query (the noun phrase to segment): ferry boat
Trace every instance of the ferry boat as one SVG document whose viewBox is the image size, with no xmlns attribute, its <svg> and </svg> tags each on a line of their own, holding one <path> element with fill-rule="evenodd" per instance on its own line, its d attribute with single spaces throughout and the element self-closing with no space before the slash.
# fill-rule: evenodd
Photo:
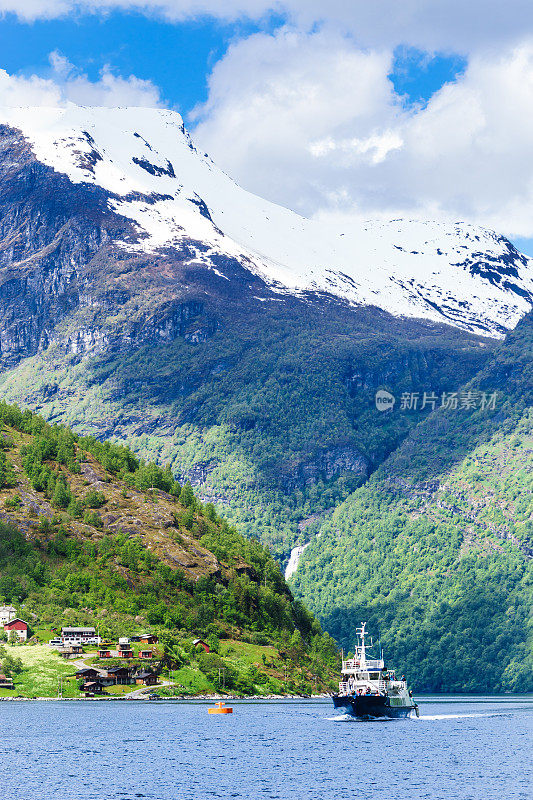
<svg viewBox="0 0 533 800">
<path fill-rule="evenodd" d="M 342 678 L 339 684 L 339 693 L 332 696 L 335 708 L 341 709 L 346 713 L 361 719 L 398 718 L 407 718 L 414 712 L 418 716 L 418 707 L 412 698 L 412 692 L 408 690 L 404 676 L 397 680 L 394 670 L 385 668 L 382 651 L 377 659 L 367 658 L 367 650 L 373 647 L 372 642 L 366 645 L 366 623 L 356 630 L 358 642 L 355 648 L 354 659 L 342 660 Z"/>
</svg>

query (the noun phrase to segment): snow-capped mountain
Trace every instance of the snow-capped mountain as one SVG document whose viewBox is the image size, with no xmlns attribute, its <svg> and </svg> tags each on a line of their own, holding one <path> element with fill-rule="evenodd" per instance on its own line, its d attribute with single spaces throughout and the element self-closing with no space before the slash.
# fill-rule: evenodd
<svg viewBox="0 0 533 800">
<path fill-rule="evenodd" d="M 191 260 L 225 278 L 219 255 L 237 259 L 245 269 L 262 279 L 277 294 L 327 293 L 351 304 L 374 305 L 397 316 L 431 319 L 480 333 L 499 336 L 516 323 L 533 305 L 533 261 L 517 251 L 509 241 L 493 232 L 465 223 L 423 222 L 404 219 L 347 226 L 341 229 L 323 221 L 305 218 L 243 190 L 194 146 L 178 114 L 171 111 L 135 108 L 83 108 L 71 105 L 65 108 L 9 108 L 0 110 L 0 123 L 21 131 L 38 161 L 67 176 L 73 184 L 93 184 L 107 192 L 109 208 L 134 222 L 141 234 L 135 242 L 124 242 L 122 247 L 152 253 L 188 243 Z"/>
</svg>

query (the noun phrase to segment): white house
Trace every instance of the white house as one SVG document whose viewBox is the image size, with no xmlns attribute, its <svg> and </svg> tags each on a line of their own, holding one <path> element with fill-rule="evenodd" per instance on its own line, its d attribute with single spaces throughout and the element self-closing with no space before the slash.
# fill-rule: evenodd
<svg viewBox="0 0 533 800">
<path fill-rule="evenodd" d="M 16 609 L 11 606 L 0 606 L 0 625 L 4 625 L 15 619 L 16 615 Z"/>
<path fill-rule="evenodd" d="M 96 629 L 93 627 L 62 627 L 61 632 L 61 639 L 64 644 L 100 644 L 102 638 L 97 635 Z"/>
</svg>

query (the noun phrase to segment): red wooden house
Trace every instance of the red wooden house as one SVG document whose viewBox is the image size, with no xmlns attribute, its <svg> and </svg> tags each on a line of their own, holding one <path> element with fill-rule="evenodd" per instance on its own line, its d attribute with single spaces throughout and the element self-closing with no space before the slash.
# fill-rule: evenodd
<svg viewBox="0 0 533 800">
<path fill-rule="evenodd" d="M 134 652 L 129 639 L 127 638 L 120 638 L 118 644 L 118 656 L 121 658 L 134 658 Z"/>
<path fill-rule="evenodd" d="M 210 648 L 209 645 L 203 640 L 198 638 L 192 641 L 195 648 L 199 646 L 201 647 L 208 653 L 210 652 Z"/>
<path fill-rule="evenodd" d="M 28 637 L 28 624 L 20 618 L 16 618 L 3 625 L 5 631 L 8 635 L 13 631 L 15 632 L 20 642 L 21 641 L 26 641 Z"/>
</svg>

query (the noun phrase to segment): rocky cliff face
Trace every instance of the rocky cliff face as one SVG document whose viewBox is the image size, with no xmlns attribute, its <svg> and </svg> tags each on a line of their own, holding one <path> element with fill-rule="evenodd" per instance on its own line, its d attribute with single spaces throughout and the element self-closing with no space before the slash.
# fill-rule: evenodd
<svg viewBox="0 0 533 800">
<path fill-rule="evenodd" d="M 111 209 L 112 193 L 94 185 L 72 183 L 66 176 L 39 162 L 21 132 L 0 124 L 0 363 L 4 368 L 13 366 L 26 357 L 45 351 L 52 345 L 61 352 L 80 356 L 119 350 L 151 343 L 171 341 L 179 335 L 192 342 L 205 341 L 218 327 L 217 317 L 205 309 L 205 293 L 196 284 L 190 249 L 185 245 L 157 258 L 142 257 L 125 249 L 125 244 L 133 244 L 143 236 L 132 222 Z"/>
<path fill-rule="evenodd" d="M 29 146 L 19 131 L 0 126 L 0 357 L 4 366 L 13 365 L 25 356 L 32 355 L 48 347 L 59 324 L 80 307 L 80 297 L 91 292 L 91 262 L 117 235 L 126 236 L 131 230 L 131 224 L 109 213 L 105 193 L 93 187 L 74 186 L 63 176 L 37 161 Z M 79 331 L 80 340 L 90 341 L 91 336 L 89 331 Z M 94 334 L 94 341 L 103 338 Z"/>
<path fill-rule="evenodd" d="M 328 481 L 337 476 L 347 473 L 360 477 L 362 482 L 369 474 L 369 459 L 352 447 L 346 446 L 340 446 L 303 460 L 295 466 L 288 468 L 286 473 L 282 477 L 282 483 L 286 493 L 312 486 L 320 480 Z"/>
</svg>

